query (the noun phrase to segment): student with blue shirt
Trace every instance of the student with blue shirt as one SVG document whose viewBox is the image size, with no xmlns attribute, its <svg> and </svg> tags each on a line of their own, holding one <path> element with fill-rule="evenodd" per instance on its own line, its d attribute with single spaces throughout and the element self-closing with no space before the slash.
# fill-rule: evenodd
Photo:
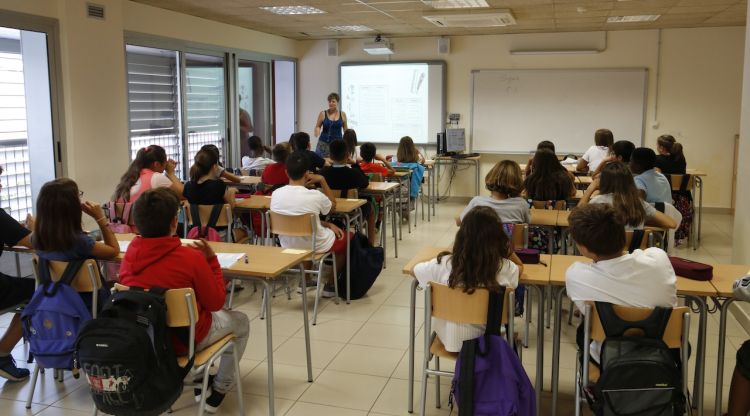
<svg viewBox="0 0 750 416">
<path fill-rule="evenodd" d="M 664 175 L 656 171 L 655 167 L 656 159 L 656 153 L 650 148 L 641 147 L 634 150 L 632 154 L 629 167 L 634 176 L 635 183 L 640 192 L 642 197 L 649 203 L 672 203 L 671 185 Z"/>
</svg>

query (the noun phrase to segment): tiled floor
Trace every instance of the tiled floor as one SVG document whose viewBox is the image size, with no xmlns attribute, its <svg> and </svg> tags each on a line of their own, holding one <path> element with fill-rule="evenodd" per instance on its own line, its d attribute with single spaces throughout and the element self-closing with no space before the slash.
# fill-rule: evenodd
<svg viewBox="0 0 750 416">
<path fill-rule="evenodd" d="M 463 207 L 459 203 L 441 203 L 436 216 L 430 223 L 420 221 L 419 226 L 399 242 L 399 259 L 394 259 L 392 239 L 389 243 L 387 267 L 367 296 L 348 305 L 324 301 L 316 327 L 311 327 L 314 383 L 307 383 L 301 310 L 298 294 L 289 301 L 280 294 L 273 302 L 273 334 L 277 415 L 302 416 L 406 415 L 408 367 L 407 363 L 409 287 L 410 278 L 401 275 L 401 268 L 420 247 L 428 245 L 450 246 L 456 230 L 453 218 Z M 68 375 L 63 383 L 56 383 L 48 372 L 38 384 L 32 408 L 28 411 L 23 407 L 29 383 L 12 383 L 0 381 L 0 408 L 6 409 L 0 413 L 13 415 L 32 414 L 46 416 L 91 414 L 92 406 L 85 383 Z M 237 308 L 252 317 L 250 341 L 241 363 L 242 385 L 247 415 L 267 415 L 265 322 L 258 319 L 260 293 L 252 292 L 252 284 L 236 298 Z M 677 255 L 707 262 L 730 262 L 732 219 L 727 215 L 706 215 L 703 224 L 703 244 L 699 250 L 679 249 Z M 560 379 L 561 393 L 558 408 L 559 415 L 572 415 L 574 328 L 564 324 Z M 714 313 L 709 318 L 705 389 L 706 414 L 713 409 L 718 325 L 718 317 Z M 749 335 L 730 317 L 724 383 L 725 402 L 734 361 L 734 352 Z M 427 401 L 427 415 L 448 415 L 447 398 L 450 380 L 443 377 L 441 395 L 442 409 L 435 409 L 434 382 L 430 382 Z M 535 375 L 535 330 L 532 323 L 531 344 L 523 353 L 523 364 L 532 381 Z M 192 415 L 197 408 L 188 393 L 175 404 L 175 415 Z M 545 390 L 549 389 L 552 332 L 545 331 Z M 230 393 L 220 410 L 220 414 L 237 415 L 236 398 Z M 11 254 L 7 252 L 0 271 L 11 272 L 15 269 Z M 25 348 L 19 345 L 13 353 L 20 364 L 24 362 Z M 549 414 L 549 392 L 545 391 L 541 415 Z M 422 360 L 421 330 L 417 337 L 417 364 Z M 9 323 L 8 315 L 0 317 L 0 332 Z M 691 332 L 694 344 L 698 325 L 695 318 Z M 419 392 L 421 376 L 418 371 L 415 392 Z M 443 369 L 450 369 L 453 363 L 443 362 Z M 420 292 L 418 307 L 423 306 Z M 417 318 L 423 316 L 419 308 Z M 418 399 L 414 410 L 419 410 Z"/>
</svg>

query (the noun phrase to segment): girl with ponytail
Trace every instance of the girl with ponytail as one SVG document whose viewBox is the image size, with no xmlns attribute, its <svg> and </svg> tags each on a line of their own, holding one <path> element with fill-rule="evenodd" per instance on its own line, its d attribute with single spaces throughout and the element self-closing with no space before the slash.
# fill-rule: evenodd
<svg viewBox="0 0 750 416">
<path fill-rule="evenodd" d="M 683 148 L 681 144 L 675 140 L 674 136 L 668 135 L 662 135 L 657 140 L 657 153 L 656 166 L 664 175 L 679 174 L 686 174 L 686 160 L 683 153 Z"/>
<path fill-rule="evenodd" d="M 181 196 L 183 192 L 183 185 L 175 174 L 176 162 L 167 158 L 165 149 L 157 145 L 151 145 L 138 151 L 136 157 L 122 176 L 120 181 L 115 190 L 113 200 L 120 202 L 134 202 L 146 190 L 154 188 L 168 187 Z"/>
<path fill-rule="evenodd" d="M 191 204 L 204 205 L 213 205 L 227 203 L 234 207 L 236 188 L 227 187 L 226 183 L 220 178 L 222 170 L 218 163 L 215 153 L 208 150 L 201 150 L 194 156 L 194 163 L 190 169 L 190 181 L 185 184 L 183 195 Z"/>
</svg>

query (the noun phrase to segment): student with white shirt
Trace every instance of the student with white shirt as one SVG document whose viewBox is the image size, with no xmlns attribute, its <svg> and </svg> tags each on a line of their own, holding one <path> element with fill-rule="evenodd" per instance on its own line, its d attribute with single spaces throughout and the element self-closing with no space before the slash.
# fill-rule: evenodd
<svg viewBox="0 0 750 416">
<path fill-rule="evenodd" d="M 636 186 L 644 199 L 650 203 L 673 203 L 671 185 L 666 177 L 655 169 L 656 155 L 654 151 L 649 148 L 642 147 L 634 150 L 629 165 L 631 171 L 635 176 L 634 178 Z"/>
<path fill-rule="evenodd" d="M 576 170 L 580 172 L 585 172 L 589 171 L 594 172 L 603 161 L 609 157 L 614 142 L 613 133 L 607 129 L 600 129 L 595 132 L 595 145 L 590 147 L 579 160 L 577 165 Z"/>
<path fill-rule="evenodd" d="M 585 301 L 597 301 L 633 307 L 653 308 L 657 306 L 672 307 L 677 305 L 676 286 L 676 276 L 666 253 L 659 248 L 637 249 L 632 254 L 624 253 L 625 233 L 622 218 L 614 208 L 608 204 L 593 204 L 576 207 L 571 213 L 569 219 L 569 232 L 581 254 L 594 261 L 591 263 L 576 262 L 566 270 L 566 286 L 567 294 L 580 310 L 584 309 Z M 592 344 L 592 356 L 598 363 L 599 347 Z M 579 345 L 582 345 L 582 332 L 579 328 Z"/>
<path fill-rule="evenodd" d="M 476 288 L 484 288 L 495 291 L 504 290 L 505 287 L 516 288 L 524 267 L 514 252 L 509 238 L 503 230 L 501 221 L 493 209 L 485 206 L 478 206 L 466 214 L 456 235 L 452 251 L 440 253 L 436 259 L 415 265 L 413 273 L 423 288 L 427 282 L 435 282 L 447 285 L 452 288 L 462 288 L 465 293 L 473 293 Z M 460 351 L 463 341 L 475 338 L 483 334 L 486 328 L 482 325 L 460 324 L 433 317 L 432 327 L 444 345 L 447 351 L 456 352 Z"/>
<path fill-rule="evenodd" d="M 249 169 L 262 170 L 268 165 L 275 163 L 273 160 L 266 157 L 264 155 L 273 153 L 269 147 L 264 145 L 260 137 L 254 135 L 248 138 L 249 155 L 241 157 L 242 169 Z"/>
<path fill-rule="evenodd" d="M 642 229 L 644 225 L 674 229 L 678 225 L 672 218 L 658 211 L 654 207 L 643 200 L 638 191 L 631 173 L 627 166 L 621 162 L 610 162 L 601 170 L 601 175 L 593 180 L 586 190 L 578 205 L 579 207 L 589 204 L 607 204 L 613 207 L 619 223 L 623 224 L 626 230 Z M 601 194 L 592 197 L 597 189 Z"/>
</svg>

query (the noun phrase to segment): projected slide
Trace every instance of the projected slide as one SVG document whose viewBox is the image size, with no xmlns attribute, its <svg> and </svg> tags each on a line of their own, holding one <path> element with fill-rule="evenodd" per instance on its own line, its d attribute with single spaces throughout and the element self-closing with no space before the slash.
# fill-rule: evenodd
<svg viewBox="0 0 750 416">
<path fill-rule="evenodd" d="M 356 130 L 359 141 L 384 142 L 396 143 L 403 136 L 411 136 L 416 143 L 427 143 L 431 133 L 430 121 L 436 117 L 430 117 L 430 76 L 431 72 L 427 63 L 410 63 L 398 64 L 387 64 L 341 66 L 341 107 L 347 114 L 349 128 Z M 440 101 L 442 91 L 433 91 L 433 95 L 437 95 Z M 437 79 L 431 82 L 441 84 Z M 432 76 L 439 78 L 439 73 Z"/>
</svg>

